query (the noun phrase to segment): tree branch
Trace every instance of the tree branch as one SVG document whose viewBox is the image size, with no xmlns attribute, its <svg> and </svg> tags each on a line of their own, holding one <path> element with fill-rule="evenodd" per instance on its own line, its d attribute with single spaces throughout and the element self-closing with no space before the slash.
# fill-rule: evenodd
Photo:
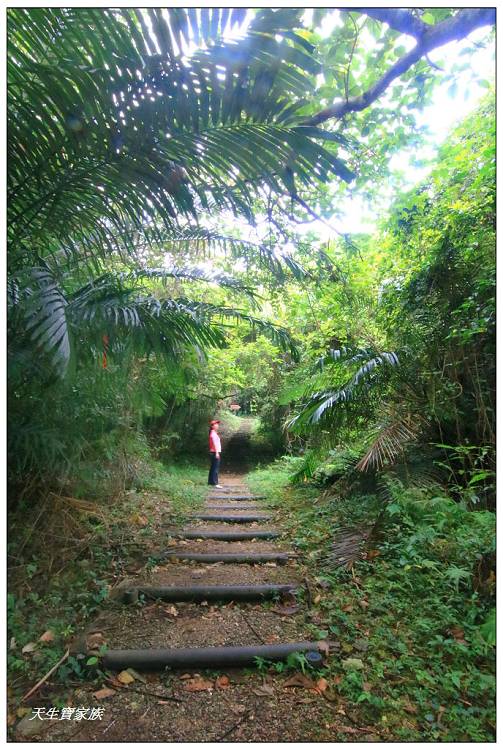
<svg viewBox="0 0 503 750">
<path fill-rule="evenodd" d="M 433 28 L 425 23 L 414 15 L 410 10 L 402 9 L 380 8 L 353 8 L 352 11 L 361 13 L 381 22 L 386 23 L 393 29 L 402 33 L 413 36 L 417 39 L 421 38 L 427 30 Z"/>
<path fill-rule="evenodd" d="M 387 88 L 391 82 L 403 74 L 424 56 L 434 49 L 442 46 L 448 42 L 464 38 L 477 28 L 495 23 L 495 8 L 481 8 L 479 9 L 464 9 L 455 15 L 433 26 L 429 26 L 420 22 L 426 29 L 419 39 L 417 45 L 397 61 L 378 81 L 360 96 L 351 98 L 346 101 L 333 104 L 306 120 L 303 124 L 308 125 L 317 125 L 329 119 L 339 119 L 350 112 L 357 112 L 366 108 L 376 100 Z M 402 11 L 396 11 L 389 9 L 378 10 L 361 8 L 360 12 L 376 17 L 376 13 L 380 15 L 384 21 L 384 15 L 392 18 L 394 24 L 393 28 L 403 30 L 410 20 L 401 15 Z M 415 24 L 411 24 L 407 33 L 414 35 L 413 30 L 420 28 Z"/>
</svg>

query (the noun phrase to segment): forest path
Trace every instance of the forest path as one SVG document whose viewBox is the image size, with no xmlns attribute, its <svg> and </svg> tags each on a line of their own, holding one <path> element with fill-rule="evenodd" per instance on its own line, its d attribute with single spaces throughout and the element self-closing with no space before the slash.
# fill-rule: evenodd
<svg viewBox="0 0 503 750">
<path fill-rule="evenodd" d="M 316 629 L 309 608 L 311 587 L 301 562 L 289 553 L 289 544 L 281 533 L 277 540 L 250 539 L 238 541 L 175 539 L 181 528 L 171 530 L 164 559 L 152 568 L 145 567 L 118 587 L 115 605 L 111 602 L 80 640 L 80 648 L 88 652 L 106 642 L 108 667 L 99 693 L 96 684 L 80 686 L 73 694 L 71 706 L 102 707 L 104 716 L 98 721 L 43 721 L 43 741 L 108 742 L 142 741 L 187 742 L 226 741 L 266 742 L 329 741 L 344 737 L 347 721 L 340 699 L 315 675 L 302 675 L 303 663 L 297 660 L 290 669 L 262 666 L 253 661 L 246 669 L 231 661 L 227 666 L 182 665 L 178 668 L 153 669 L 140 661 L 169 648 L 171 656 L 178 649 L 224 648 L 246 646 L 258 649 L 302 642 L 313 642 Z M 148 587 L 187 589 L 191 587 L 278 585 L 301 586 L 297 600 L 289 593 L 271 600 L 239 601 L 232 596 L 212 603 L 211 596 L 193 601 L 168 601 L 148 596 Z M 230 471 L 222 475 L 223 490 L 209 489 L 204 512 L 221 517 L 230 513 L 224 506 L 234 506 L 233 514 L 270 513 L 266 499 L 250 498 L 245 475 Z M 244 523 L 190 519 L 190 528 L 199 531 L 253 532 L 272 529 L 274 519 Z M 258 563 L 210 562 L 184 560 L 184 555 L 280 555 L 280 559 Z M 145 600 L 135 604 L 138 588 L 144 592 Z M 320 651 L 327 658 L 323 642 Z"/>
</svg>

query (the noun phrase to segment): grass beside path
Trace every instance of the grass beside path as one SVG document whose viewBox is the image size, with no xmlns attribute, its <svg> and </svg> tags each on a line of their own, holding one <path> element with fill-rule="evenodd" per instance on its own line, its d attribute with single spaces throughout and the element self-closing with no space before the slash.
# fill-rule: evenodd
<svg viewBox="0 0 503 750">
<path fill-rule="evenodd" d="M 146 563 L 165 525 L 177 525 L 183 513 L 201 508 L 207 491 L 207 465 L 182 464 L 167 466 L 153 462 L 145 462 L 138 473 L 133 487 L 112 501 L 104 499 L 95 505 L 96 513 L 83 513 L 70 507 L 67 512 L 72 514 L 74 544 L 56 557 L 53 548 L 43 548 L 24 565 L 13 566 L 9 574 L 8 623 L 9 726 L 13 726 L 26 709 L 16 707 L 17 701 L 62 657 L 73 638 L 103 605 L 113 585 L 130 571 Z M 51 689 L 60 694 L 63 706 L 69 696 L 71 683 L 88 677 L 89 671 L 83 662 L 70 656 L 51 678 Z M 42 688 L 34 695 L 35 703 L 45 694 Z M 38 640 L 44 633 L 48 633 L 46 642 Z"/>
<path fill-rule="evenodd" d="M 329 680 L 344 701 L 358 726 L 370 726 L 382 741 L 409 741 L 493 742 L 495 734 L 495 658 L 491 631 L 494 584 L 490 573 L 481 571 L 481 561 L 491 557 L 494 541 L 493 517 L 485 512 L 469 513 L 448 498 L 425 498 L 417 491 L 399 490 L 382 515 L 381 532 L 351 568 L 337 566 L 337 550 L 333 546 L 335 539 L 343 539 L 338 552 L 359 549 L 351 530 L 368 528 L 382 511 L 382 502 L 375 496 L 356 493 L 330 495 L 312 485 L 291 486 L 288 480 L 292 470 L 287 459 L 250 473 L 247 478 L 251 491 L 265 494 L 279 513 L 282 523 L 318 585 L 312 604 L 312 622 L 318 624 L 318 636 L 337 642 L 338 654 L 331 662 Z"/>
</svg>

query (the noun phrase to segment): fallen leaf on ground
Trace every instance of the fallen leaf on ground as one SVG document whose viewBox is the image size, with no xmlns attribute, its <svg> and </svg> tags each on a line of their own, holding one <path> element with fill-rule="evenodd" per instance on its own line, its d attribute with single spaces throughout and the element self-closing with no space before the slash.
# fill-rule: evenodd
<svg viewBox="0 0 503 750">
<path fill-rule="evenodd" d="M 168 606 L 164 607 L 164 611 L 168 614 L 170 614 L 175 617 L 177 617 L 179 613 L 177 608 L 173 605 Z"/>
<path fill-rule="evenodd" d="M 323 655 L 327 657 L 329 655 L 330 647 L 328 642 L 324 640 L 321 640 L 316 643 L 318 649 Z"/>
<path fill-rule="evenodd" d="M 317 594 L 314 598 L 313 600 L 313 604 L 316 605 L 320 603 L 321 601 L 321 594 Z"/>
<path fill-rule="evenodd" d="M 189 692 L 196 692 L 208 690 L 214 688 L 213 682 L 199 678 L 193 678 L 184 682 L 183 689 Z"/>
<path fill-rule="evenodd" d="M 191 677 L 193 676 L 189 673 L 186 673 L 180 676 L 181 681 L 182 680 L 185 680 L 193 678 Z"/>
<path fill-rule="evenodd" d="M 274 696 L 275 692 L 273 687 L 270 685 L 264 684 L 252 690 L 253 694 L 260 696 L 268 696 L 266 697 Z"/>
<path fill-rule="evenodd" d="M 296 687 L 301 687 L 307 689 L 312 689 L 316 687 L 314 682 L 309 678 L 301 673 L 295 673 L 292 677 L 288 678 L 283 684 L 283 688 Z"/>
<path fill-rule="evenodd" d="M 13 637 L 11 637 L 10 642 L 10 646 L 9 646 L 11 650 L 15 649 L 17 647 L 17 643 L 15 638 Z"/>
<path fill-rule="evenodd" d="M 54 640 L 54 634 L 52 630 L 47 630 L 40 636 L 39 641 L 44 642 L 50 642 Z"/>
<path fill-rule="evenodd" d="M 342 607 L 342 611 L 345 612 L 351 612 L 353 611 L 353 607 L 351 604 L 347 604 Z"/>
<path fill-rule="evenodd" d="M 27 644 L 22 648 L 22 653 L 30 653 L 36 650 L 38 644 L 31 642 Z"/>
<path fill-rule="evenodd" d="M 121 689 L 125 686 L 114 677 L 106 677 L 105 680 L 106 682 L 116 688 Z"/>
<path fill-rule="evenodd" d="M 329 702 L 337 702 L 339 699 L 338 693 L 334 690 L 332 688 L 328 688 L 322 692 L 321 693 L 322 697 Z"/>
<path fill-rule="evenodd" d="M 145 684 L 147 683 L 147 681 L 145 677 L 137 672 L 132 668 L 129 667 L 126 671 L 135 679 L 133 680 L 137 680 Z"/>
<path fill-rule="evenodd" d="M 316 683 L 316 689 L 320 692 L 324 692 L 328 687 L 328 683 L 326 679 L 324 678 L 320 678 Z"/>
<path fill-rule="evenodd" d="M 97 649 L 106 642 L 104 637 L 102 633 L 98 632 L 97 633 L 93 633 L 89 635 L 86 639 L 87 646 L 89 650 L 93 650 Z"/>
<path fill-rule="evenodd" d="M 134 678 L 127 670 L 124 670 L 117 676 L 117 680 L 124 685 L 130 684 L 130 683 L 134 682 Z"/>
<path fill-rule="evenodd" d="M 93 693 L 93 697 L 98 700 L 100 700 L 108 698 L 116 694 L 117 691 L 113 690 L 113 689 L 105 687 Z"/>
<path fill-rule="evenodd" d="M 225 675 L 222 675 L 217 678 L 215 682 L 215 687 L 220 689 L 224 689 L 229 687 L 230 686 L 230 682 L 229 678 Z"/>
<path fill-rule="evenodd" d="M 21 707 L 16 710 L 16 717 L 21 718 L 28 714 L 32 712 L 32 709 L 31 709 L 27 707 Z"/>
<path fill-rule="evenodd" d="M 291 606 L 279 606 L 271 608 L 271 611 L 282 616 L 292 615 L 297 613 L 299 610 L 299 605 L 293 605 Z"/>
<path fill-rule="evenodd" d="M 337 728 L 340 733 L 351 734 L 357 734 L 363 731 L 359 729 L 354 727 L 339 727 Z"/>
</svg>

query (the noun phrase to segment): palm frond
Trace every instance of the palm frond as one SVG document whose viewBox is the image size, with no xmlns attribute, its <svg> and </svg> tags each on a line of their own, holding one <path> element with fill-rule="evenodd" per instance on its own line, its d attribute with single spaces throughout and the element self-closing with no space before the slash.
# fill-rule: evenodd
<svg viewBox="0 0 503 750">
<path fill-rule="evenodd" d="M 353 176 L 334 151 L 338 146 L 333 137 L 297 124 L 292 108 L 314 87 L 314 77 L 320 68 L 313 51 L 300 34 L 284 28 L 296 15 L 260 10 L 243 39 L 226 41 L 220 38 L 227 25 L 242 20 L 242 11 L 161 9 L 15 8 L 9 10 L 8 38 L 9 48 L 9 231 L 15 260 L 26 242 L 44 254 L 50 237 L 66 248 L 85 243 L 91 231 L 99 247 L 106 248 L 109 236 L 129 225 L 139 229 L 154 217 L 171 229 L 211 204 L 250 217 L 254 199 L 265 184 L 278 192 L 290 192 L 292 178 L 309 187 L 335 174 L 348 181 Z M 182 51 L 189 41 L 206 45 L 186 55 Z"/>
<path fill-rule="evenodd" d="M 189 226 L 172 232 L 162 233 L 161 247 L 172 251 L 176 254 L 193 255 L 197 257 L 212 257 L 213 251 L 221 252 L 233 258 L 243 260 L 248 268 L 258 267 L 267 270 L 279 281 L 284 281 L 288 272 L 297 280 L 307 280 L 312 276 L 290 253 L 265 243 L 258 243 L 222 234 L 206 228 L 198 226 L 193 227 Z"/>
<path fill-rule="evenodd" d="M 110 353 L 119 352 L 129 345 L 139 352 L 155 352 L 177 359 L 187 347 L 203 350 L 209 347 L 223 347 L 226 341 L 224 319 L 243 323 L 271 338 L 276 344 L 296 357 L 298 352 L 285 329 L 236 309 L 183 298 L 160 298 L 146 292 L 137 284 L 140 279 L 170 275 L 169 270 L 118 275 L 105 273 L 73 291 L 65 291 L 50 272 L 44 269 L 33 269 L 31 274 L 32 286 L 20 293 L 18 305 L 22 308 L 22 321 L 33 345 L 38 352 L 48 356 L 59 374 L 65 374 L 74 346 L 98 353 L 102 348 L 102 338 L 105 333 L 111 338 Z M 177 269 L 177 276 L 195 279 L 201 278 L 192 268 L 185 275 L 182 269 Z M 223 283 L 231 281 L 226 276 Z M 219 281 L 216 274 L 212 280 Z"/>
<path fill-rule="evenodd" d="M 71 348 L 67 314 L 68 314 L 68 302 L 65 295 L 50 273 L 42 269 L 33 269 L 32 276 L 35 288 L 27 295 L 28 303 L 25 318 L 26 329 L 29 333 L 38 350 L 42 351 L 50 356 L 53 362 L 65 370 L 70 359 Z"/>
<path fill-rule="evenodd" d="M 355 467 L 358 471 L 365 472 L 371 469 L 381 469 L 386 465 L 393 465 L 398 457 L 402 455 L 409 444 L 416 439 L 421 428 L 421 418 L 409 414 L 405 416 L 398 417 L 381 425 L 366 452 Z"/>
<path fill-rule="evenodd" d="M 344 347 L 339 349 L 330 351 L 329 355 L 318 361 L 316 369 L 323 369 L 328 362 L 334 362 L 346 367 L 363 362 L 349 379 L 340 386 L 327 388 L 306 394 L 306 401 L 300 411 L 289 423 L 290 428 L 298 427 L 303 424 L 312 425 L 317 423 L 333 411 L 336 406 L 349 403 L 358 397 L 362 398 L 362 388 L 375 384 L 376 380 L 381 380 L 389 373 L 390 369 L 398 367 L 400 363 L 396 352 L 380 352 L 370 349 L 356 349 L 349 347 Z"/>
<path fill-rule="evenodd" d="M 125 276 L 134 280 L 138 279 L 157 279 L 165 283 L 170 279 L 181 281 L 196 281 L 215 284 L 219 286 L 247 296 L 251 302 L 255 302 L 257 294 L 250 286 L 226 273 L 220 271 L 194 266 L 177 266 L 173 264 L 164 268 L 146 268 L 135 271 Z"/>
</svg>

